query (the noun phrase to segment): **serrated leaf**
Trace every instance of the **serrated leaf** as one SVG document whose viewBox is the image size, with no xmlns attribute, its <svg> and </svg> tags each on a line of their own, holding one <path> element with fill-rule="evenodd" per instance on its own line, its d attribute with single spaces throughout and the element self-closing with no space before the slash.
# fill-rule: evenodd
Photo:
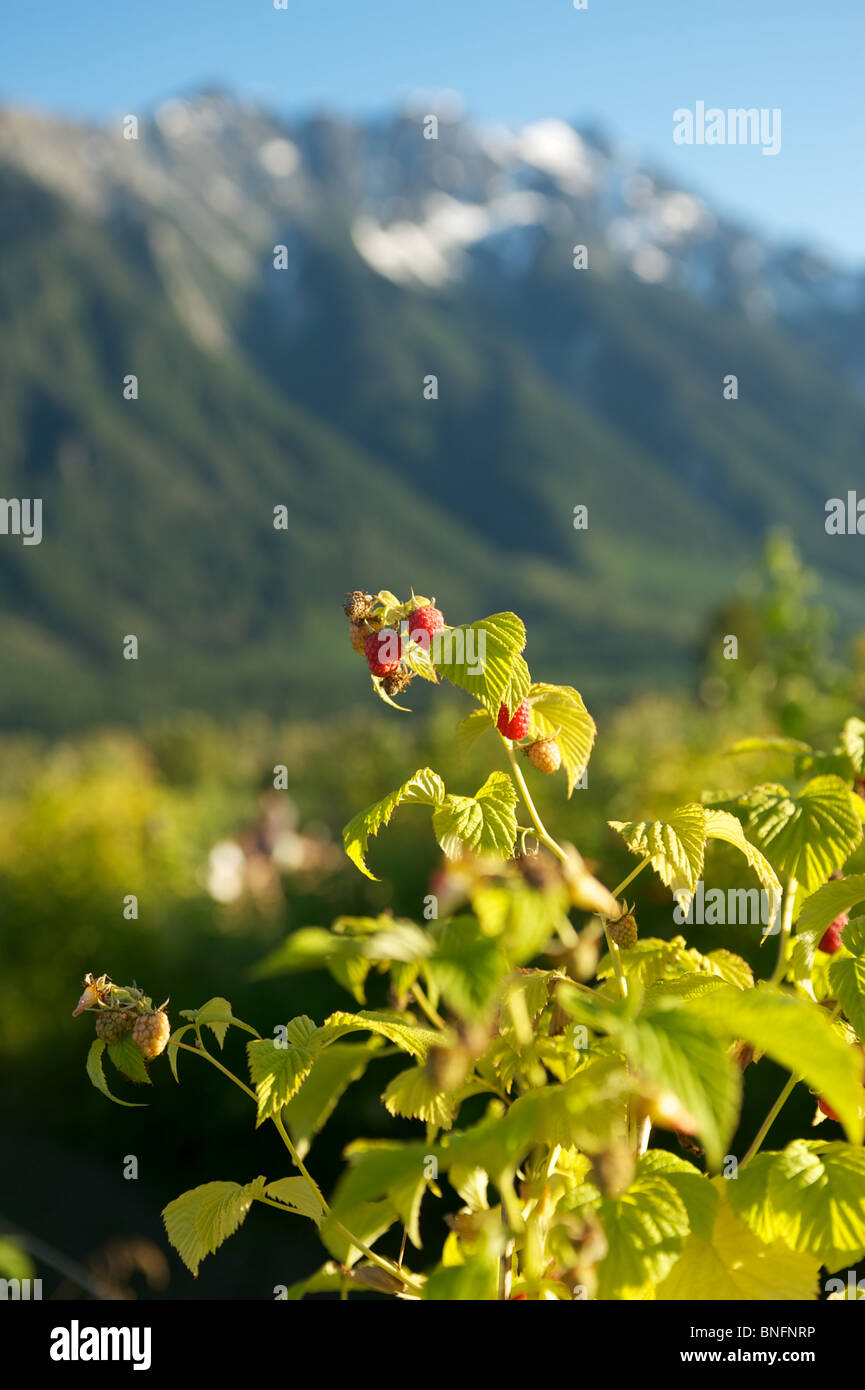
<svg viewBox="0 0 865 1390">
<path fill-rule="evenodd" d="M 440 1129 L 448 1129 L 452 1126 L 458 1105 L 451 1095 L 441 1089 L 427 1070 L 423 1067 L 411 1067 L 400 1073 L 390 1082 L 381 1098 L 388 1112 L 395 1116 L 421 1120 Z"/>
<path fill-rule="evenodd" d="M 721 948 L 709 952 L 705 958 L 714 972 L 726 982 L 740 989 L 747 989 L 753 987 L 754 981 L 753 971 L 746 961 L 741 957 L 725 949 Z"/>
<path fill-rule="evenodd" d="M 672 1270 L 655 1290 L 657 1300 L 684 1301 L 807 1301 L 817 1299 L 819 1262 L 812 1255 L 795 1253 L 779 1239 L 768 1244 L 761 1240 L 734 1214 L 727 1193 L 734 1191 L 743 1174 L 736 1180 L 715 1179 L 713 1185 L 719 1197 L 710 1237 L 695 1231 L 688 1237 Z"/>
<path fill-rule="evenodd" d="M 335 1039 L 353 1031 L 367 1031 L 382 1035 L 413 1057 L 425 1062 L 429 1047 L 439 1044 L 442 1035 L 434 1030 L 409 1024 L 400 1015 L 371 1011 L 364 1011 L 354 1014 L 340 1011 L 331 1015 L 325 1022 L 321 1031 L 330 1039 Z"/>
<path fill-rule="evenodd" d="M 756 788 L 741 799 L 747 815 L 746 828 L 750 839 L 755 840 L 780 875 L 787 880 L 794 876 L 806 894 L 811 893 L 827 880 L 834 869 L 841 867 L 862 839 L 863 827 L 854 805 L 853 793 L 838 776 L 815 777 L 795 796 L 781 785 L 769 784 Z"/>
<path fill-rule="evenodd" d="M 205 1025 L 211 1029 L 220 1047 L 223 1048 L 225 1037 L 232 1020 L 232 1007 L 228 1000 L 221 997 L 214 997 L 205 1003 L 196 1013 L 196 1020 L 199 1026 Z"/>
<path fill-rule="evenodd" d="M 709 1238 L 714 1224 L 718 1205 L 718 1192 L 712 1181 L 703 1174 L 691 1163 L 672 1153 L 662 1150 L 649 1150 L 637 1160 L 637 1175 L 643 1177 L 651 1175 L 662 1177 L 677 1191 L 687 1210 L 690 1232 L 700 1237 Z"/>
<path fill-rule="evenodd" d="M 520 654 L 525 646 L 525 627 L 514 613 L 504 612 L 472 624 L 450 629 L 436 638 L 433 647 L 436 668 L 439 674 L 477 699 L 496 721 L 501 703 L 512 713 L 528 693 L 531 681 L 527 666 Z"/>
<path fill-rule="evenodd" d="M 102 1056 L 107 1044 L 104 1040 L 96 1038 L 92 1042 L 87 1056 L 86 1067 L 87 1074 L 93 1086 L 114 1103 L 131 1108 L 139 1108 L 142 1103 L 128 1102 L 113 1095 L 108 1086 L 104 1074 Z"/>
<path fill-rule="evenodd" d="M 493 772 L 473 798 L 469 796 L 447 795 L 434 812 L 432 820 L 434 833 L 444 853 L 450 858 L 457 858 L 465 851 L 480 854 L 491 854 L 504 858 L 510 857 L 516 836 L 516 793 L 509 775 L 503 772 Z"/>
<path fill-rule="evenodd" d="M 602 1301 L 643 1299 L 651 1295 L 652 1287 L 667 1275 L 679 1256 L 690 1229 L 687 1208 L 681 1196 L 664 1177 L 648 1172 L 638 1177 L 619 1198 L 605 1197 L 591 1201 L 602 1224 L 608 1247 L 607 1253 L 597 1266 L 598 1282 L 597 1297 Z"/>
<path fill-rule="evenodd" d="M 667 821 L 642 822 L 638 823 L 611 821 L 607 823 L 621 835 L 630 851 L 641 858 L 650 857 L 652 866 L 665 885 L 676 895 L 683 891 L 693 893 L 701 876 L 707 835 L 705 807 L 695 804 L 690 804 L 677 809 Z"/>
<path fill-rule="evenodd" d="M 731 813 L 720 810 L 706 810 L 706 833 L 708 838 L 723 840 L 740 850 L 755 873 L 761 885 L 769 893 L 771 920 L 774 916 L 773 905 L 776 912 L 782 897 L 781 885 L 773 868 L 761 851 L 746 838 L 740 821 Z"/>
<path fill-rule="evenodd" d="M 303 1159 L 309 1151 L 314 1135 L 322 1129 L 349 1085 L 360 1077 L 381 1046 L 379 1038 L 375 1037 L 365 1044 L 336 1043 L 325 1048 L 316 1059 L 314 1066 L 284 1110 L 283 1118 L 299 1155 Z"/>
<path fill-rule="evenodd" d="M 247 1049 L 251 1078 L 256 1091 L 258 1106 L 256 1127 L 272 1116 L 277 1116 L 297 1092 L 312 1068 L 325 1040 L 309 1018 L 303 1017 L 286 1026 L 286 1045 L 278 1045 L 276 1040 L 254 1040 L 247 1044 Z"/>
<path fill-rule="evenodd" d="M 264 1194 L 265 1179 L 261 1177 L 244 1186 L 234 1182 L 211 1182 L 189 1190 L 167 1205 L 162 1214 L 169 1241 L 195 1277 L 202 1260 L 217 1249 L 243 1222 L 254 1200 Z"/>
<path fill-rule="evenodd" d="M 759 1155 L 730 1187 L 730 1200 L 739 1217 L 764 1240 L 768 1235 L 783 1240 L 793 1250 L 811 1255 L 831 1273 L 845 1265 L 855 1265 L 865 1254 L 865 1153 L 860 1147 L 842 1143 L 795 1140 L 782 1152 Z"/>
<path fill-rule="evenodd" d="M 399 788 L 352 818 L 343 831 L 345 853 L 368 878 L 376 879 L 367 867 L 364 858 L 370 837 L 377 835 L 381 827 L 388 824 L 394 811 L 402 804 L 440 805 L 445 796 L 445 788 L 441 778 L 429 767 L 419 770 Z"/>
<path fill-rule="evenodd" d="M 560 750 L 567 777 L 568 797 L 588 764 L 596 734 L 596 724 L 586 709 L 580 693 L 571 687 L 540 683 L 535 683 L 530 688 L 528 697 L 532 712 L 533 730 L 536 736 L 542 738 L 554 738 Z"/>
<path fill-rule="evenodd" d="M 833 1028 L 826 1010 L 804 998 L 784 993 L 764 983 L 751 990 L 742 991 L 731 988 L 692 1002 L 690 1008 L 698 1015 L 729 1038 L 747 1042 L 805 1081 L 830 1103 L 839 1115 L 851 1142 L 862 1142 L 863 1128 L 858 1109 L 858 1095 L 861 1091 L 861 1056 Z"/>
<path fill-rule="evenodd" d="M 488 709 L 480 708 L 475 710 L 458 722 L 456 733 L 458 754 L 461 760 L 465 759 L 479 738 L 495 726 Z"/>
<path fill-rule="evenodd" d="M 852 717 L 845 723 L 841 736 L 841 743 L 852 764 L 854 772 L 860 778 L 865 776 L 865 722 L 857 717 Z"/>
<path fill-rule="evenodd" d="M 138 1084 L 151 1084 L 143 1056 L 140 1050 L 133 1040 L 131 1032 L 127 1030 L 118 1041 L 109 1043 L 107 1048 L 108 1054 L 113 1064 L 121 1074 Z"/>
<path fill-rule="evenodd" d="M 298 1213 L 308 1218 L 318 1225 L 324 1215 L 324 1208 L 319 1197 L 305 1178 L 298 1176 L 292 1176 L 268 1184 L 265 1189 L 265 1195 L 286 1205 Z"/>
</svg>

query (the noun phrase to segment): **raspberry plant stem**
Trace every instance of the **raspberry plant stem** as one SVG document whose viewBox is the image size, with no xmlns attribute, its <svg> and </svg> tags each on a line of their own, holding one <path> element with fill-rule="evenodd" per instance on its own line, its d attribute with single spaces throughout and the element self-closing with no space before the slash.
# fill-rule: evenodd
<svg viewBox="0 0 865 1390">
<path fill-rule="evenodd" d="M 356 1248 L 368 1259 L 383 1270 L 417 1292 L 423 1287 L 416 1277 L 370 1249 L 334 1216 L 322 1193 L 301 1159 L 284 1126 L 281 1115 L 277 1114 L 271 1118 L 296 1167 L 313 1191 L 325 1214 L 350 1242 Z M 193 1055 L 205 1058 L 257 1103 L 256 1093 L 212 1055 L 199 1039 L 200 1046 L 195 1048 L 181 1042 L 176 1044 L 178 1048 L 189 1052 Z M 288 1207 L 272 1199 L 259 1198 L 263 1203 L 284 1211 L 291 1211 Z"/>
<path fill-rule="evenodd" d="M 448 1031 L 448 1026 L 432 1005 L 421 986 L 416 982 L 411 987 L 412 995 L 428 1019 L 438 1029 L 442 1031 Z"/>
<path fill-rule="evenodd" d="M 768 982 L 772 985 L 778 985 L 783 978 L 786 968 L 786 953 L 791 934 L 793 914 L 797 889 L 797 879 L 791 876 L 787 884 L 777 962 Z"/>
<path fill-rule="evenodd" d="M 517 762 L 511 742 L 501 735 L 513 773 L 514 777 L 539 840 L 563 863 L 567 863 L 567 856 L 564 851 L 546 829 L 540 816 L 535 806 L 523 774 Z"/>
</svg>

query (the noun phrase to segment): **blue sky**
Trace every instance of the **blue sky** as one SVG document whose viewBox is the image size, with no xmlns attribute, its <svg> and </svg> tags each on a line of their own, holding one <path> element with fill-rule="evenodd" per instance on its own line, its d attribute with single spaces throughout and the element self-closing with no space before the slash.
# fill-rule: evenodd
<svg viewBox="0 0 865 1390">
<path fill-rule="evenodd" d="M 856 262 L 865 261 L 865 105 L 861 98 L 865 42 L 865 2 L 855 0 L 588 0 L 588 9 L 576 11 L 571 0 L 287 0 L 288 9 L 275 11 L 272 0 L 2 0 L 0 7 L 0 97 L 92 119 L 143 111 L 168 95 L 205 84 L 221 83 L 277 109 L 293 112 L 313 105 L 350 113 L 382 112 L 412 89 L 455 89 L 471 115 L 511 125 L 548 116 L 597 121 L 617 138 L 730 211 L 781 236 Z M 702 100 L 708 106 L 782 109 L 782 148 L 776 157 L 763 156 L 758 147 L 674 145 L 672 112 Z"/>
</svg>

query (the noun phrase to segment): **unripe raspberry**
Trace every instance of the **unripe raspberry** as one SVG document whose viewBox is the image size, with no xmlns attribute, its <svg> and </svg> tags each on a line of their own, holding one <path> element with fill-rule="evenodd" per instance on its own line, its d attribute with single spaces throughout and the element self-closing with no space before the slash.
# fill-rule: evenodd
<svg viewBox="0 0 865 1390">
<path fill-rule="evenodd" d="M 842 934 L 849 921 L 849 915 L 843 912 L 829 925 L 819 943 L 819 949 L 828 954 L 835 954 L 842 946 Z"/>
<path fill-rule="evenodd" d="M 154 1012 L 139 1015 L 135 1020 L 132 1031 L 133 1040 L 146 1060 L 154 1058 L 163 1052 L 168 1042 L 171 1032 L 170 1022 L 166 1013 L 161 1009 Z"/>
<path fill-rule="evenodd" d="M 443 614 L 434 605 L 428 605 L 412 612 L 408 618 L 408 625 L 409 635 L 416 639 L 419 632 L 428 634 L 424 644 L 427 648 L 429 641 L 436 633 L 443 631 L 445 626 Z"/>
<path fill-rule="evenodd" d="M 530 707 L 524 699 L 513 715 L 509 716 L 507 706 L 501 703 L 497 721 L 497 729 L 505 737 L 512 740 L 518 740 L 525 736 L 529 731 L 531 715 Z"/>
<path fill-rule="evenodd" d="M 629 950 L 635 946 L 638 938 L 638 931 L 636 921 L 632 912 L 626 909 L 618 919 L 608 922 L 608 930 L 610 937 L 620 949 Z"/>
<path fill-rule="evenodd" d="M 399 665 L 402 653 L 401 640 L 398 633 L 391 627 L 371 634 L 366 640 L 364 649 L 371 674 L 378 677 L 388 676 L 396 671 Z"/>
<path fill-rule="evenodd" d="M 413 678 L 412 673 L 398 669 L 394 673 L 385 677 L 382 683 L 382 688 L 387 695 L 392 698 L 402 692 L 410 685 Z"/>
<path fill-rule="evenodd" d="M 98 1037 L 106 1042 L 111 1043 L 118 1041 L 132 1026 L 132 1019 L 129 1014 L 121 1010 L 106 1009 L 98 1012 L 95 1019 L 95 1030 Z"/>
<path fill-rule="evenodd" d="M 374 596 L 360 591 L 354 591 L 346 595 L 346 600 L 343 607 L 347 617 L 354 622 L 359 622 L 367 617 L 374 603 Z"/>
<path fill-rule="evenodd" d="M 553 774 L 560 768 L 562 759 L 558 745 L 554 739 L 541 739 L 530 745 L 527 751 L 529 759 L 537 769 L 546 774 Z"/>
<path fill-rule="evenodd" d="M 351 621 L 349 625 L 350 644 L 356 653 L 365 654 L 365 644 L 368 638 L 375 630 L 366 619 L 359 621 Z"/>
</svg>

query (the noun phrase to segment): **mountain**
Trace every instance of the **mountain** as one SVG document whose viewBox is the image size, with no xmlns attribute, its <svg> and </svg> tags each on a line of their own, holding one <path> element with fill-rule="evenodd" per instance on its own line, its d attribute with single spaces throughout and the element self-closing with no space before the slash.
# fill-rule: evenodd
<svg viewBox="0 0 865 1390">
<path fill-rule="evenodd" d="M 434 593 L 453 622 L 512 606 L 530 622 L 529 662 L 602 698 L 688 674 L 710 608 L 729 592 L 773 525 L 790 527 L 847 623 L 858 616 L 858 538 L 825 535 L 825 500 L 854 488 L 865 435 L 861 322 L 865 280 L 737 228 L 699 198 L 624 158 L 603 136 L 548 119 L 511 133 L 443 117 L 435 134 L 421 111 L 360 123 L 319 115 L 289 122 L 216 90 L 165 103 L 136 129 L 85 127 L 17 109 L 0 112 L 0 424 L 3 497 L 42 497 L 45 535 L 37 547 L 0 535 L 0 641 L 5 656 L 0 716 L 7 725 L 58 727 L 200 707 L 231 715 L 251 706 L 277 713 L 338 709 L 362 692 L 337 609 L 341 592 L 357 585 Z M 120 656 L 126 634 L 140 638 L 137 664 Z M 723 398 L 728 374 L 739 378 L 738 400 Z M 588 507 L 588 529 L 574 530 L 576 506 Z M 273 529 L 276 506 L 288 508 L 287 529 Z M 574 246 L 586 246 L 587 269 L 574 269 Z M 137 399 L 123 395 L 130 374 L 138 379 Z"/>
</svg>

